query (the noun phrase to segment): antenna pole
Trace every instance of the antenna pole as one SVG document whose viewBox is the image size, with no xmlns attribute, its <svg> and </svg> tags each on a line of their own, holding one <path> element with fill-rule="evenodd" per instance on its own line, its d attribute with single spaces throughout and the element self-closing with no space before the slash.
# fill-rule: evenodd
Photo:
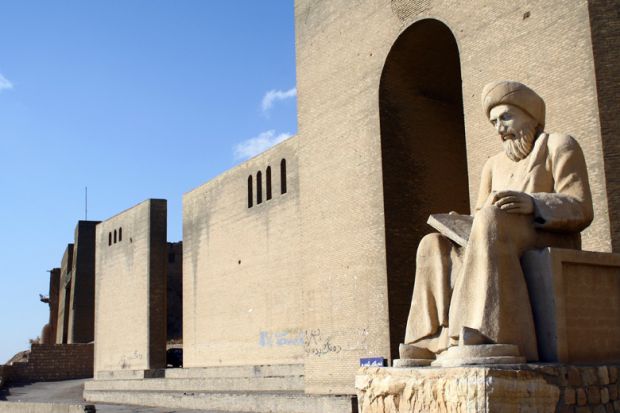
<svg viewBox="0 0 620 413">
<path fill-rule="evenodd" d="M 88 220 L 88 190 L 86 185 L 85 190 L 85 220 Z"/>
</svg>

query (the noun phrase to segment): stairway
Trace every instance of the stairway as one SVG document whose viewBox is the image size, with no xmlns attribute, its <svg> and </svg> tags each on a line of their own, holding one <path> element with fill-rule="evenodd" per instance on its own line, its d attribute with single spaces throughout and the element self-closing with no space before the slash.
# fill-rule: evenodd
<svg viewBox="0 0 620 413">
<path fill-rule="evenodd" d="M 84 399 L 90 402 L 141 405 L 185 409 L 195 409 L 226 412 L 319 413 L 351 413 L 356 411 L 354 396 L 308 395 L 304 394 L 304 368 L 302 364 L 239 366 L 178 369 L 168 369 L 145 375 L 152 378 L 122 378 L 124 375 L 104 374 L 97 374 L 97 380 L 86 382 L 84 388 Z"/>
</svg>

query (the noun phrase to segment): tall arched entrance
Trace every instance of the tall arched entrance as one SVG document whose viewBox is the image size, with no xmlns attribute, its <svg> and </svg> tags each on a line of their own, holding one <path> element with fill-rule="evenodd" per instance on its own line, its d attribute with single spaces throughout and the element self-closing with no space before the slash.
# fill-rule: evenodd
<svg viewBox="0 0 620 413">
<path fill-rule="evenodd" d="M 414 281 L 417 246 L 421 238 L 432 230 L 426 223 L 429 214 L 453 211 L 469 214 L 469 195 L 459 52 L 454 36 L 446 25 L 434 19 L 426 19 L 413 24 L 399 36 L 388 55 L 381 78 L 379 100 L 381 134 L 384 199 L 391 349 L 393 358 L 397 358 L 399 343 L 403 341 Z"/>
</svg>

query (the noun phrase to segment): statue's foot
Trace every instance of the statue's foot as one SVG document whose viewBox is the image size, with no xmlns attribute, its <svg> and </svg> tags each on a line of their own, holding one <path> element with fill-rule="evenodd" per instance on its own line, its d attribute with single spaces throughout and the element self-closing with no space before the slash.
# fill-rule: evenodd
<svg viewBox="0 0 620 413">
<path fill-rule="evenodd" d="M 517 345 L 505 344 L 481 344 L 475 345 L 454 346 L 438 355 L 436 360 L 432 364 L 432 366 L 445 367 L 451 367 L 471 365 L 521 364 L 526 362 L 526 358 L 521 356 Z"/>
<path fill-rule="evenodd" d="M 393 359 L 393 367 L 405 368 L 429 366 L 434 359 L 435 361 L 435 354 L 431 351 L 425 348 L 409 344 L 399 344 L 399 351 L 400 359 Z"/>
<path fill-rule="evenodd" d="M 494 344 L 494 341 L 484 335 L 475 329 L 463 326 L 460 333 L 459 340 L 459 346 L 473 345 Z"/>
<path fill-rule="evenodd" d="M 422 347 L 418 347 L 414 345 L 401 343 L 399 346 L 399 354 L 401 359 L 428 359 L 430 360 L 435 359 L 435 354 L 429 350 Z"/>
</svg>

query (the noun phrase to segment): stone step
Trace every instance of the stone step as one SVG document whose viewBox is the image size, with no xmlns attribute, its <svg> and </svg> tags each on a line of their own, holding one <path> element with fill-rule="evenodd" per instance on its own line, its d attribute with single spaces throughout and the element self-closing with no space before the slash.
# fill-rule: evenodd
<svg viewBox="0 0 620 413">
<path fill-rule="evenodd" d="M 84 397 L 88 402 L 154 406 L 175 409 L 192 409 L 227 412 L 282 413 L 352 413 L 357 412 L 356 399 L 352 396 L 305 395 L 301 392 L 235 392 L 137 391 L 91 390 L 87 388 L 84 391 Z"/>
<path fill-rule="evenodd" d="M 304 376 L 296 376 L 277 376 L 269 377 L 265 376 L 249 377 L 214 377 L 192 378 L 152 378 L 141 380 L 130 379 L 126 380 L 97 380 L 85 382 L 85 390 L 117 391 L 121 390 L 132 391 L 227 391 L 231 390 L 238 391 L 304 391 Z"/>
<path fill-rule="evenodd" d="M 224 377 L 264 377 L 287 376 L 304 376 L 304 364 L 282 364 L 280 365 L 260 365 L 238 366 L 222 366 L 186 368 L 174 368 L 165 370 L 165 378 L 193 378 Z"/>
</svg>

